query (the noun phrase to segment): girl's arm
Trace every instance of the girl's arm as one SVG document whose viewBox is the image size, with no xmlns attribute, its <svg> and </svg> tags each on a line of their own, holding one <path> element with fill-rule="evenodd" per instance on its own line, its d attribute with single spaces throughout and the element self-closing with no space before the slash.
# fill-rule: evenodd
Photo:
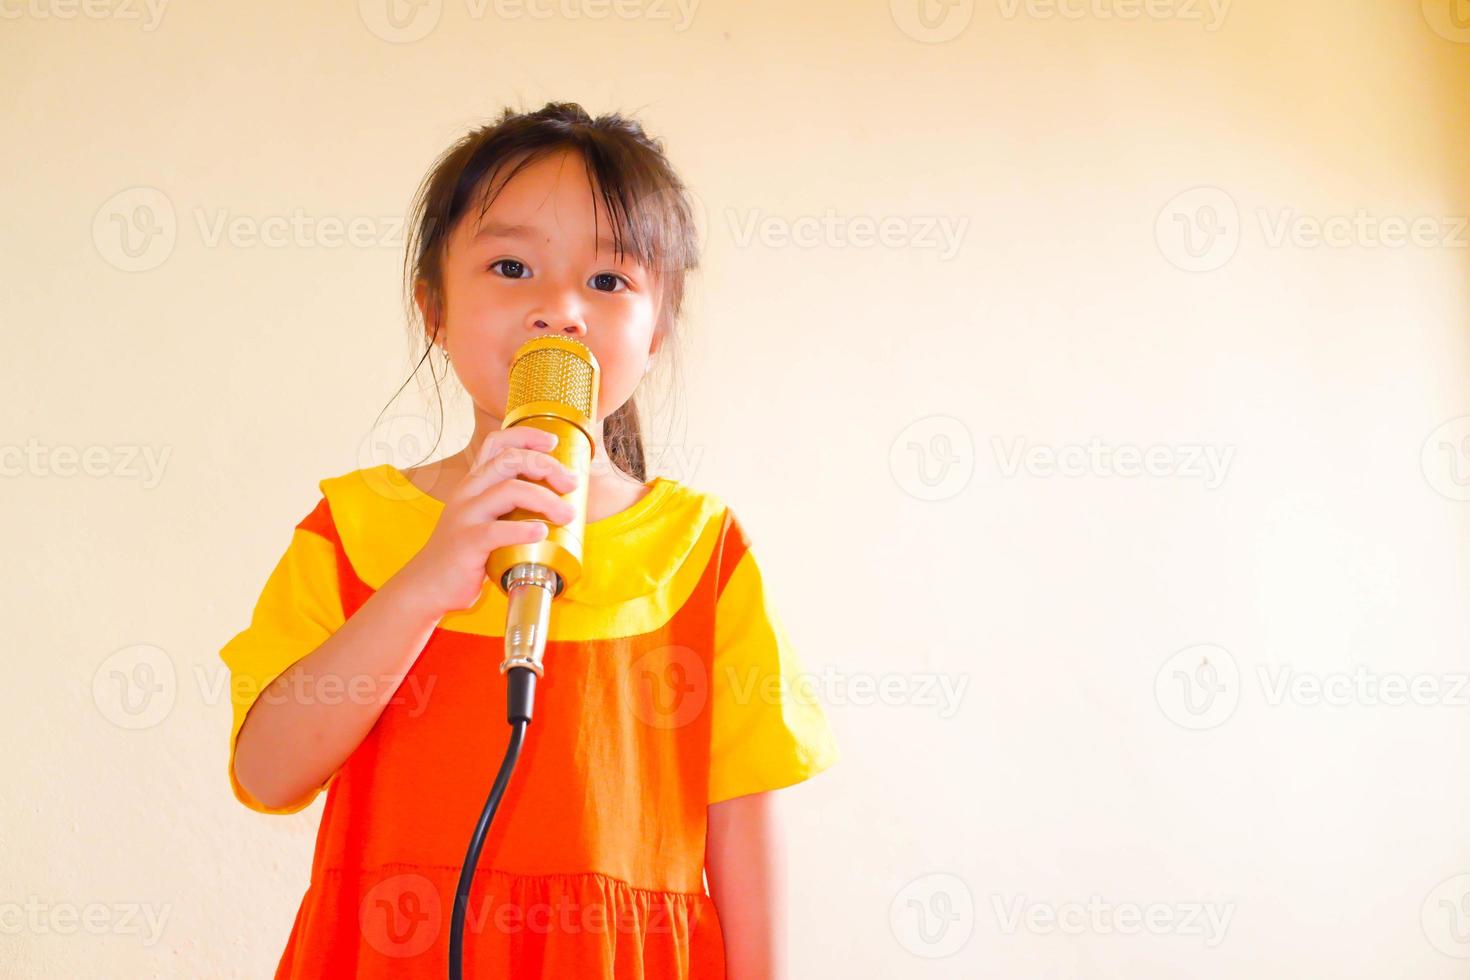
<svg viewBox="0 0 1470 980">
<path fill-rule="evenodd" d="M 719 915 L 724 941 L 727 980 L 786 980 L 786 918 L 785 847 L 775 800 L 775 791 L 740 796 L 708 806 L 706 869 L 711 894 Z"/>
<path fill-rule="evenodd" d="M 267 687 L 250 710 L 237 738 L 234 775 L 245 789 L 268 807 L 288 807 L 337 771 L 367 735 L 427 643 L 441 615 L 426 609 L 413 585 L 401 572 L 373 594 L 336 632 Z M 332 682 L 337 697 L 315 697 L 317 685 Z M 289 692 L 304 689 L 305 698 L 298 700 Z M 340 697 L 344 689 L 355 692 L 351 698 Z"/>
</svg>

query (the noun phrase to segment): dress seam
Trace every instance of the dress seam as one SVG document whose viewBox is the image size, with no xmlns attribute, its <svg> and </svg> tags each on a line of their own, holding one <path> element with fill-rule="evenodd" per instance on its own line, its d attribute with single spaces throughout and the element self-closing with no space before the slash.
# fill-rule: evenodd
<svg viewBox="0 0 1470 980">
<path fill-rule="evenodd" d="M 476 875 L 491 872 L 522 879 L 579 878 L 594 877 L 619 884 L 633 892 L 657 896 L 672 896 L 695 899 L 710 897 L 705 891 L 692 892 L 641 887 L 616 876 L 596 871 L 570 872 L 522 873 L 483 865 L 476 868 Z M 428 869 L 460 873 L 462 866 L 412 862 L 388 862 L 371 868 L 357 869 L 358 873 L 368 873 L 378 870 L 403 868 L 410 869 Z M 322 869 L 326 873 L 346 874 L 352 869 L 337 867 Z"/>
</svg>

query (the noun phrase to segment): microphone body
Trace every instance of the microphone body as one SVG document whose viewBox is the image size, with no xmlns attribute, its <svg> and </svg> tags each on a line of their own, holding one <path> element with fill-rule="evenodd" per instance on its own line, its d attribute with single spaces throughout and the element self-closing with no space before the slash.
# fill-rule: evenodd
<svg viewBox="0 0 1470 980">
<path fill-rule="evenodd" d="M 513 509 L 502 520 L 539 520 L 548 524 L 548 537 L 536 542 L 503 546 L 487 555 L 486 574 L 508 596 L 502 675 L 515 667 L 526 667 L 538 677 L 543 675 L 543 659 L 552 600 L 581 578 L 588 481 L 595 444 L 594 431 L 600 368 L 589 347 L 572 338 L 554 335 L 530 339 L 518 349 L 512 362 L 503 427 L 530 425 L 556 434 L 558 443 L 547 452 L 580 476 L 572 491 L 558 495 L 574 507 L 576 515 L 564 525 L 552 525 L 543 514 L 522 508 Z M 529 700 L 523 713 L 529 721 Z"/>
</svg>

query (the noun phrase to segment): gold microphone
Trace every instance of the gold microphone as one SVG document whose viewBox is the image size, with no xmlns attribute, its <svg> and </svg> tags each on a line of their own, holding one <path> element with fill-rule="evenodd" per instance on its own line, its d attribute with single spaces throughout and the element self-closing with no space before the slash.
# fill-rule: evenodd
<svg viewBox="0 0 1470 980">
<path fill-rule="evenodd" d="M 548 536 L 540 541 L 499 547 L 487 555 L 486 574 L 509 597 L 501 674 L 515 667 L 527 667 L 540 678 L 552 600 L 574 584 L 581 575 L 589 475 L 595 443 L 594 430 L 600 367 L 591 350 L 581 342 L 565 336 L 543 336 L 527 341 L 515 352 L 509 375 L 509 389 L 503 428 L 526 424 L 556 434 L 558 443 L 547 452 L 580 476 L 575 488 L 559 497 L 573 505 L 575 515 L 566 525 L 553 525 L 541 513 L 517 507 L 501 518 L 505 520 L 539 520 L 548 524 Z M 527 720 L 532 705 L 525 704 Z"/>
</svg>

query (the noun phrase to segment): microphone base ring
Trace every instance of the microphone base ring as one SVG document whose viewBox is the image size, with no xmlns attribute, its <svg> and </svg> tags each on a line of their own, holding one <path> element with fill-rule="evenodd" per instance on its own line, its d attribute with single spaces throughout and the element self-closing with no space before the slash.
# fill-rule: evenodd
<svg viewBox="0 0 1470 980">
<path fill-rule="evenodd" d="M 544 668 L 542 664 L 528 657 L 516 657 L 502 661 L 499 669 L 501 674 L 505 674 L 513 668 L 525 668 L 530 670 L 538 677 L 544 676 Z"/>
</svg>

